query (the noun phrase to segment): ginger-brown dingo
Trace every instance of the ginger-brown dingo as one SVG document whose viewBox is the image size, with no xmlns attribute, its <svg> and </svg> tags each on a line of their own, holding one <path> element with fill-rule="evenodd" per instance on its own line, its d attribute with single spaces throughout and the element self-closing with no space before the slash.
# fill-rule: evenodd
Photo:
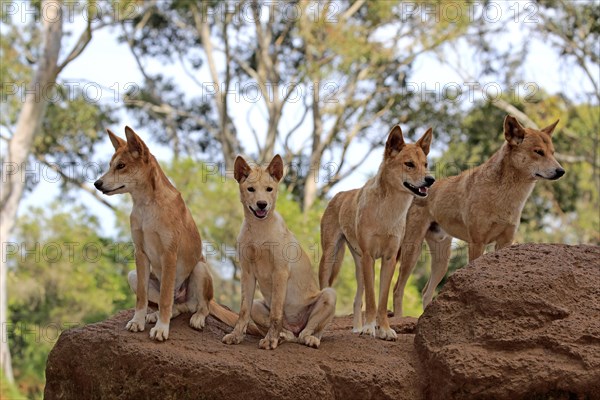
<svg viewBox="0 0 600 400">
<path fill-rule="evenodd" d="M 439 180 L 431 187 L 429 197 L 425 200 L 415 201 L 409 210 L 406 234 L 398 256 L 400 260 L 400 274 L 394 290 L 394 313 L 402 315 L 402 302 L 405 285 L 421 253 L 422 241 L 426 240 L 432 256 L 431 275 L 423 291 L 423 307 L 431 302 L 435 289 L 446 273 L 450 256 L 452 236 L 468 242 L 470 262 L 482 255 L 487 244 L 495 243 L 496 250 L 511 245 L 519 223 L 522 210 L 538 179 L 556 180 L 564 175 L 565 171 L 555 158 L 551 136 L 559 120 L 540 131 L 522 127 L 516 119 L 509 115 L 504 119 L 504 134 L 506 142 L 488 161 L 481 165 L 458 175 Z"/>
<path fill-rule="evenodd" d="M 428 130 L 415 144 L 405 144 L 400 127 L 395 125 L 389 134 L 385 148 L 383 161 L 376 176 L 370 179 L 362 188 L 338 193 L 328 204 L 321 221 L 321 241 L 323 252 L 320 263 L 319 274 L 321 288 L 332 285 L 339 272 L 343 260 L 344 248 L 346 243 L 354 259 L 356 268 L 357 288 L 354 305 L 353 331 L 376 336 L 376 316 L 379 331 L 377 337 L 386 340 L 394 340 L 398 337 L 390 326 L 387 316 L 387 302 L 398 251 L 404 235 L 406 214 L 414 197 L 425 197 L 434 180 L 427 172 L 427 158 L 432 138 L 432 129 Z M 374 281 L 374 263 L 377 258 L 382 258 L 379 304 L 376 312 Z M 361 311 L 363 290 L 365 292 L 366 308 L 365 318 L 366 322 L 363 327 Z"/>
<path fill-rule="evenodd" d="M 267 331 L 266 336 L 258 343 L 261 349 L 276 349 L 281 335 L 287 340 L 296 341 L 318 349 L 324 328 L 334 318 L 336 298 L 334 290 L 330 288 L 319 291 L 313 275 L 310 262 L 308 257 L 293 234 L 289 231 L 283 219 L 275 210 L 279 182 L 283 175 L 283 162 L 280 156 L 276 155 L 265 170 L 258 166 L 251 168 L 241 156 L 236 157 L 234 168 L 234 176 L 239 184 L 240 198 L 244 211 L 245 217 L 238 239 L 238 254 L 242 270 L 242 296 L 239 318 L 234 330 L 223 338 L 225 344 L 237 344 L 242 341 L 250 318 L 261 328 Z M 257 280 L 265 300 L 253 300 Z"/>
<path fill-rule="evenodd" d="M 107 130 L 115 151 L 110 162 L 109 171 L 94 183 L 95 187 L 107 195 L 130 193 L 133 200 L 133 207 L 130 217 L 131 230 L 135 249 L 136 270 L 130 272 L 128 280 L 137 297 L 134 317 L 127 323 L 126 328 L 133 332 L 144 331 L 146 322 L 157 324 L 150 331 L 150 337 L 159 341 L 168 340 L 170 319 L 183 312 L 193 312 L 189 325 L 196 329 L 203 329 L 208 312 L 232 327 L 238 317 L 212 300 L 213 294 L 212 280 L 208 266 L 202 253 L 202 242 L 197 228 L 190 212 L 176 188 L 172 185 L 145 144 L 131 128 L 125 127 L 126 141 Z M 147 315 L 148 300 L 159 305 L 158 312 Z"/>
</svg>

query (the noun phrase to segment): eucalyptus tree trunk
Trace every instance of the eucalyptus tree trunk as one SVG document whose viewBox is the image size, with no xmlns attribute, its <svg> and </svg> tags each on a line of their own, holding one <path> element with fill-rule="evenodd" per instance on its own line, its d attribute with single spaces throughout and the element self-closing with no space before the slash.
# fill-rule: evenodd
<svg viewBox="0 0 600 400">
<path fill-rule="evenodd" d="M 31 150 L 35 134 L 39 129 L 47 107 L 47 99 L 43 95 L 45 87 L 54 83 L 58 70 L 58 59 L 61 43 L 63 22 L 62 11 L 62 0 L 43 0 L 41 7 L 42 13 L 41 18 L 43 29 L 42 50 L 33 81 L 28 85 L 26 94 L 14 133 L 8 142 L 8 153 L 3 162 L 3 176 L 0 197 L 0 239 L 3 243 L 0 247 L 0 327 L 1 331 L 0 350 L 0 366 L 9 382 L 14 382 L 10 352 L 8 345 L 7 290 L 7 275 L 6 250 L 11 232 L 15 225 L 18 207 L 24 190 L 25 182 L 23 173 Z"/>
</svg>

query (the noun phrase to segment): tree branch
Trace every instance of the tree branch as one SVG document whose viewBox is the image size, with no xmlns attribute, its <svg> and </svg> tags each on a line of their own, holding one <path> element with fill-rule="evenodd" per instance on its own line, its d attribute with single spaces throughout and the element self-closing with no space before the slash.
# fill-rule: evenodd
<svg viewBox="0 0 600 400">
<path fill-rule="evenodd" d="M 93 189 L 81 182 L 71 177 L 66 174 L 54 163 L 49 162 L 39 154 L 36 154 L 35 157 L 38 161 L 42 163 L 57 173 L 66 181 L 76 186 L 92 195 L 98 201 L 113 211 L 117 211 L 115 207 L 99 195 L 97 191 Z"/>
</svg>

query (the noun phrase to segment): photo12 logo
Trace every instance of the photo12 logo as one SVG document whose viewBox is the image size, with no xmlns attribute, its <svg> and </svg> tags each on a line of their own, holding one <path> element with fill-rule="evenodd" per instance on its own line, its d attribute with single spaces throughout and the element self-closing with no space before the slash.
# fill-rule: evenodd
<svg viewBox="0 0 600 400">
<path fill-rule="evenodd" d="M 201 97 L 203 102 L 209 102 L 217 97 L 226 96 L 230 102 L 239 103 L 243 102 L 250 103 L 264 102 L 271 103 L 282 101 L 288 103 L 297 103 L 302 102 L 305 97 L 309 96 L 312 98 L 317 97 L 325 103 L 339 103 L 338 94 L 340 87 L 338 83 L 330 81 L 320 82 L 316 81 L 309 84 L 304 84 L 300 82 L 276 83 L 271 82 L 261 83 L 253 81 L 243 83 L 237 82 L 217 84 L 213 82 L 203 82 L 201 86 Z"/>
<path fill-rule="evenodd" d="M 0 328 L 0 340 L 5 344 L 10 338 L 19 339 L 23 341 L 37 343 L 55 343 L 62 332 L 66 330 L 79 327 L 85 325 L 81 322 L 67 322 L 63 321 L 46 323 L 41 325 L 22 321 L 18 322 L 4 322 Z"/>
<path fill-rule="evenodd" d="M 400 9 L 401 21 L 405 22 L 411 19 L 415 19 L 425 22 L 429 22 L 433 21 L 438 22 L 454 23 L 467 22 L 485 22 L 486 24 L 503 22 L 526 23 L 539 23 L 537 16 L 540 7 L 533 1 L 507 1 L 503 2 L 495 1 L 446 1 L 436 2 L 432 1 L 420 2 L 403 2 L 399 5 Z"/>
<path fill-rule="evenodd" d="M 403 89 L 403 96 L 415 96 L 423 102 L 430 100 L 437 102 L 442 102 L 457 103 L 463 101 L 467 101 L 473 103 L 479 99 L 492 103 L 502 98 L 511 98 L 515 101 L 531 102 L 540 91 L 538 83 L 532 82 L 518 82 L 513 84 L 507 88 L 496 82 L 488 82 L 484 83 L 473 81 L 458 83 L 460 82 L 414 82 L 408 81 Z"/>
<path fill-rule="evenodd" d="M 64 22 L 72 23 L 80 18 L 87 22 L 101 21 L 106 19 L 116 21 L 130 19 L 140 14 L 142 10 L 142 4 L 134 1 L 99 2 L 91 1 L 56 1 L 38 2 L 1 0 L 0 4 L 0 9 L 3 23 L 13 22 L 18 23 L 38 22 L 42 21 L 53 22 L 57 22 L 61 17 Z"/>
<path fill-rule="evenodd" d="M 24 242 L 3 242 L 3 258 L 2 262 L 6 263 L 12 260 L 21 263 L 31 262 L 38 263 L 42 262 L 51 263 L 96 263 L 104 258 L 116 263 L 122 263 L 126 264 L 134 262 L 135 248 L 133 242 L 117 242 L 106 244 L 95 242 L 47 242 L 43 243 L 39 242 L 30 243 Z"/>
<path fill-rule="evenodd" d="M 78 98 L 82 98 L 88 103 L 97 103 L 104 101 L 118 103 L 127 103 L 132 98 L 136 97 L 140 92 L 140 85 L 134 82 L 127 82 L 125 83 L 115 82 L 108 86 L 104 86 L 97 82 L 73 81 L 63 81 L 59 82 L 53 82 L 43 85 L 37 83 L 30 85 L 25 83 L 7 82 L 2 82 L 0 97 L 1 103 L 7 103 L 13 98 L 22 103 L 29 101 L 39 102 L 43 101 L 56 104 L 64 102 L 72 102 Z"/>
<path fill-rule="evenodd" d="M 327 24 L 337 23 L 342 12 L 343 2 L 337 1 L 324 2 L 320 1 L 298 2 L 293 2 L 281 0 L 267 0 L 259 2 L 237 1 L 221 1 L 213 3 L 204 2 L 199 8 L 201 22 L 218 21 L 223 22 L 229 20 L 237 24 L 242 23 L 273 22 L 277 20 L 283 23 L 296 22 L 302 18 L 306 18 L 312 22 L 320 21 Z"/>
</svg>

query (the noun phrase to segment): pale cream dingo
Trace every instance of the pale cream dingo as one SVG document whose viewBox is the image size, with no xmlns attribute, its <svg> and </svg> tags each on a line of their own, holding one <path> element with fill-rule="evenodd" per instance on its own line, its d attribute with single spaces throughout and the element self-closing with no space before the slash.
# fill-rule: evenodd
<svg viewBox="0 0 600 400">
<path fill-rule="evenodd" d="M 262 329 L 266 332 L 266 336 L 258 343 L 261 349 L 276 349 L 281 336 L 290 341 L 297 341 L 311 347 L 319 347 L 324 328 L 334 318 L 336 298 L 335 291 L 330 288 L 319 291 L 308 257 L 293 234 L 288 229 L 283 219 L 275 210 L 279 182 L 283 175 L 283 162 L 280 156 L 276 155 L 265 170 L 258 166 L 251 168 L 241 156 L 236 157 L 234 168 L 234 176 L 239 184 L 240 198 L 245 216 L 238 239 L 238 251 L 242 272 L 241 284 L 242 288 L 242 297 L 239 318 L 234 330 L 223 338 L 223 342 L 229 344 L 237 344 L 242 341 L 250 318 Z M 253 300 L 257 281 L 264 300 Z"/>
</svg>

